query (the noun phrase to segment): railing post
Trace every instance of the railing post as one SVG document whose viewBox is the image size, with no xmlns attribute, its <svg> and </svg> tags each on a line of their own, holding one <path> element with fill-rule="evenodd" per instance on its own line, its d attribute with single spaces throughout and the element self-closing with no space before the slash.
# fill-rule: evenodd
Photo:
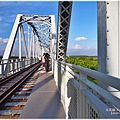
<svg viewBox="0 0 120 120">
<path fill-rule="evenodd" d="M 18 59 L 18 71 L 20 71 L 20 59 Z"/>
<path fill-rule="evenodd" d="M 18 68 L 18 59 L 16 59 L 16 72 L 19 71 Z"/>
<path fill-rule="evenodd" d="M 54 61 L 54 76 L 57 88 L 58 86 L 58 78 L 57 80 L 58 76 L 58 65 L 57 61 Z"/>
<path fill-rule="evenodd" d="M 30 59 L 28 59 L 27 62 L 27 67 L 30 63 Z"/>
<path fill-rule="evenodd" d="M 79 72 L 79 81 L 80 85 L 79 89 L 79 93 L 78 98 L 79 96 L 78 100 L 78 104 L 77 102 L 78 106 L 77 105 L 78 109 L 78 113 L 77 111 L 78 117 L 79 118 L 84 118 L 85 120 L 86 116 L 86 98 L 84 94 L 83 94 L 81 90 L 83 89 L 87 89 L 87 86 L 80 80 L 82 79 L 83 80 L 87 80 L 87 75 L 83 74 L 80 70 Z"/>
<path fill-rule="evenodd" d="M 35 57 L 33 63 L 36 63 L 36 59 Z"/>
<path fill-rule="evenodd" d="M 25 66 L 26 68 L 26 59 L 24 59 Z"/>
<path fill-rule="evenodd" d="M 28 66 L 29 66 L 31 62 L 30 58 L 29 60 L 28 58 L 27 65 Z"/>
<path fill-rule="evenodd" d="M 68 71 L 71 69 L 67 66 L 66 67 L 65 71 L 66 71 L 65 73 L 66 75 L 64 84 L 65 83 L 64 85 L 65 87 L 65 109 L 64 107 L 66 115 L 66 119 L 69 119 L 69 109 L 71 98 L 71 96 L 70 98 L 68 94 L 70 93 L 68 93 L 70 89 L 68 85 L 68 83 L 70 79 L 72 76 Z"/>
<path fill-rule="evenodd" d="M 25 66 L 26 68 L 26 59 L 24 59 Z"/>
<path fill-rule="evenodd" d="M 28 65 L 31 65 L 33 61 L 32 57 L 30 60 L 30 64 Z"/>
<path fill-rule="evenodd" d="M 0 77 L 2 77 L 2 59 L 0 62 Z"/>
<path fill-rule="evenodd" d="M 4 61 L 3 60 L 1 61 L 2 67 L 2 78 L 4 75 Z"/>
<path fill-rule="evenodd" d="M 10 71 L 10 60 L 8 60 L 8 62 L 6 64 L 7 67 L 5 68 L 7 68 L 5 72 L 6 76 Z"/>
<path fill-rule="evenodd" d="M 16 64 L 16 58 L 14 61 L 14 72 L 16 72 L 17 65 Z"/>
<path fill-rule="evenodd" d="M 21 59 L 19 59 L 20 63 L 20 70 L 22 68 L 22 64 Z"/>
<path fill-rule="evenodd" d="M 14 61 L 15 60 L 11 59 L 12 65 L 12 75 L 14 72 Z"/>
<path fill-rule="evenodd" d="M 27 59 L 27 65 L 26 65 L 27 67 L 30 63 L 30 59 Z"/>
<path fill-rule="evenodd" d="M 62 64 L 61 65 L 61 71 L 58 72 L 61 73 L 60 77 L 61 75 L 60 79 L 61 77 L 60 81 L 60 85 L 61 89 L 60 87 L 61 91 L 61 99 L 64 107 L 65 105 L 65 87 L 66 73 L 66 65 Z"/>
<path fill-rule="evenodd" d="M 23 68 L 25 68 L 25 59 L 24 58 L 22 59 L 23 63 Z"/>
<path fill-rule="evenodd" d="M 58 89 L 61 95 L 61 64 L 62 63 L 58 62 L 58 79 L 57 77 L 58 81 Z"/>
</svg>

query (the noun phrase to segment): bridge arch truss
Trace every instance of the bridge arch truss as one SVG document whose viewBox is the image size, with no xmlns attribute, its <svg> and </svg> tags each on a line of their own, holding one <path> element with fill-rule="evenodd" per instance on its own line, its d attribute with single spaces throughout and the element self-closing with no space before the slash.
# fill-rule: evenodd
<svg viewBox="0 0 120 120">
<path fill-rule="evenodd" d="M 9 58 L 11 55 L 14 43 L 15 43 L 16 37 L 17 36 L 18 36 L 19 50 L 19 59 L 21 59 L 22 55 L 22 42 L 24 45 L 24 53 L 26 57 L 26 58 L 37 57 L 41 56 L 44 52 L 49 52 L 47 53 L 52 54 L 53 50 L 53 48 L 52 46 L 55 40 L 55 39 L 52 38 L 55 37 L 56 33 L 55 24 L 55 19 L 54 15 L 45 16 L 33 15 L 26 15 L 18 14 L 15 21 L 12 31 L 10 35 L 9 40 L 4 53 L 3 58 L 4 59 L 9 59 Z"/>
</svg>

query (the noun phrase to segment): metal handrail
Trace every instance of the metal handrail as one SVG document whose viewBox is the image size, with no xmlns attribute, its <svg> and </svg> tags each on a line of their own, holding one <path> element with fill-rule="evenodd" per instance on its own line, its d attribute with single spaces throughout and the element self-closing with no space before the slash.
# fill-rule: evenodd
<svg viewBox="0 0 120 120">
<path fill-rule="evenodd" d="M 61 100 L 63 104 L 66 114 L 67 118 L 95 118 L 120 118 L 120 96 L 113 93 L 113 91 L 106 90 L 108 89 L 103 87 L 96 84 L 87 79 L 87 76 L 89 76 L 107 85 L 107 86 L 114 87 L 116 90 L 117 88 L 117 93 L 119 92 L 120 94 L 120 87 L 119 89 L 120 83 L 120 79 L 103 73 L 79 66 L 63 62 L 54 61 L 54 67 L 53 74 L 54 72 L 54 77 L 56 84 L 61 95 Z M 72 71 L 74 70 L 78 70 L 79 72 L 78 74 Z M 69 98 L 69 91 L 71 95 Z M 116 115 L 115 113 L 116 111 Z"/>
<path fill-rule="evenodd" d="M 36 63 L 37 61 L 38 63 L 38 58 L 29 58 L 31 59 L 25 58 L 20 59 L 16 58 L 13 58 L 9 59 L 2 59 L 0 62 L 0 77 L 2 78 L 7 75 L 10 74 L 12 74 L 18 71 L 19 71 L 24 68 L 31 65 L 32 64 Z"/>
<path fill-rule="evenodd" d="M 63 64 L 68 66 L 72 69 L 75 69 L 81 72 L 86 75 L 88 75 L 93 78 L 97 79 L 97 80 L 102 82 L 115 88 L 119 90 L 120 90 L 120 79 L 106 74 L 93 70 L 79 66 L 76 65 L 63 62 L 60 62 Z"/>
</svg>

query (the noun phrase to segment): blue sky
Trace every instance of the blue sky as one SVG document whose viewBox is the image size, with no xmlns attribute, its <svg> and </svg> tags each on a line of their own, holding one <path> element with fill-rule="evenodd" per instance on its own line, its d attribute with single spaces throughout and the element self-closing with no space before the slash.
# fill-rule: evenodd
<svg viewBox="0 0 120 120">
<path fill-rule="evenodd" d="M 90 2 L 84 1 L 85 2 L 79 1 L 73 1 L 72 12 L 70 29 L 69 34 L 68 44 L 67 51 L 67 55 L 97 55 L 97 2 L 93 1 L 95 2 L 88 1 Z M 31 1 L 24 2 L 20 1 L 16 2 L 9 1 L 11 2 L 6 2 L 0 1 L 0 55 L 4 53 L 3 52 L 4 50 L 11 32 L 13 24 L 17 14 L 22 14 L 49 15 L 55 15 L 56 21 L 56 26 L 57 24 L 58 6 L 58 2 L 56 1 L 53 2 L 51 1 L 46 2 L 48 1 L 31 2 Z"/>
</svg>

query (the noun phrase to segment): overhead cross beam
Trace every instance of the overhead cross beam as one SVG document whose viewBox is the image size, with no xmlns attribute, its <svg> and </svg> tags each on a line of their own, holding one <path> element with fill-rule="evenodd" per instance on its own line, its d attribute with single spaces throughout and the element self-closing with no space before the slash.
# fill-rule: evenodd
<svg viewBox="0 0 120 120">
<path fill-rule="evenodd" d="M 59 3 L 58 10 L 59 8 L 58 13 L 58 32 L 57 41 L 58 39 L 57 44 L 57 60 L 62 61 L 64 61 L 65 60 L 67 47 L 68 39 L 69 32 L 70 22 L 72 7 L 72 1 L 60 1 Z"/>
</svg>

